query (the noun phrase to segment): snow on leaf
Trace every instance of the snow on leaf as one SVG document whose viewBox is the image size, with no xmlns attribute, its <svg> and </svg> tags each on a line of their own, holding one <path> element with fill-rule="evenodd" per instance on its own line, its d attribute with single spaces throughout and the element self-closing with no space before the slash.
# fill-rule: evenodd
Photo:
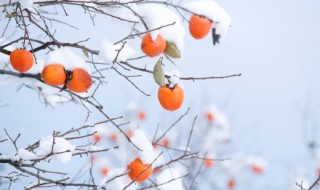
<svg viewBox="0 0 320 190">
<path fill-rule="evenodd" d="M 184 189 L 181 177 L 185 174 L 178 169 L 173 167 L 174 168 L 167 168 L 161 172 L 157 178 L 156 177 L 157 184 L 161 184 L 163 185 L 159 185 L 159 189 L 162 190 L 173 190 L 171 189 L 178 190 L 184 190 Z"/>
</svg>

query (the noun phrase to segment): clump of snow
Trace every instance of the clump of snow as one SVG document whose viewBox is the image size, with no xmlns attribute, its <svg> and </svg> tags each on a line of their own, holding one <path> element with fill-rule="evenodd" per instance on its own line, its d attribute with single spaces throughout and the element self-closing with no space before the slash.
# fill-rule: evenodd
<svg viewBox="0 0 320 190">
<path fill-rule="evenodd" d="M 17 0 L 17 2 L 19 2 L 22 7 L 25 8 L 31 8 L 34 3 L 34 0 Z"/>
<path fill-rule="evenodd" d="M 170 24 L 175 23 L 175 24 L 161 28 L 162 29 L 156 30 L 151 32 L 151 36 L 153 40 L 155 40 L 159 33 L 166 41 L 173 42 L 181 52 L 182 54 L 184 46 L 184 42 L 185 30 L 182 24 L 180 19 L 177 14 L 165 6 L 153 4 L 141 4 L 136 7 L 136 10 L 138 14 L 142 17 L 149 29 L 154 29 Z"/>
<path fill-rule="evenodd" d="M 135 151 L 136 155 L 141 159 L 143 163 L 151 163 L 156 159 L 155 154 L 153 150 L 153 147 L 149 140 L 147 138 L 145 134 L 141 129 L 136 129 L 138 130 L 135 130 L 132 137 L 130 138 L 133 143 L 143 151 L 136 150 L 138 151 Z"/>
<path fill-rule="evenodd" d="M 122 175 L 124 174 L 128 171 L 127 170 L 126 168 L 117 168 L 109 171 L 106 177 L 103 178 L 100 183 L 100 187 L 106 190 L 117 190 L 122 189 L 132 182 L 131 181 L 130 178 L 126 175 Z M 136 183 L 133 183 L 126 189 L 131 190 L 135 190 L 136 188 Z"/>
<path fill-rule="evenodd" d="M 70 70 L 71 71 L 75 69 L 76 68 L 81 68 L 85 69 L 88 73 L 90 73 L 90 69 L 88 65 L 82 57 L 74 53 L 70 48 L 66 47 L 60 47 L 62 48 L 53 51 L 49 53 L 48 57 L 46 61 L 46 65 L 55 64 L 60 64 L 64 66 L 66 70 Z"/>
<path fill-rule="evenodd" d="M 214 22 L 215 22 L 216 32 L 216 33 L 221 35 L 222 37 L 225 36 L 231 24 L 231 19 L 227 12 L 216 2 L 212 0 L 193 0 L 182 4 L 182 7 L 186 8 L 186 9 L 199 15 L 205 16 Z"/>
<path fill-rule="evenodd" d="M 34 154 L 34 153 L 22 148 L 19 148 L 18 151 L 18 157 L 23 160 L 33 160 L 38 158 L 36 154 Z"/>
<path fill-rule="evenodd" d="M 135 53 L 134 49 L 133 49 L 128 45 L 126 43 L 122 49 L 121 48 L 123 44 L 120 43 L 115 45 L 107 40 L 108 39 L 104 39 L 101 44 L 100 46 L 100 50 L 99 57 L 104 61 L 107 63 L 112 64 L 115 59 L 117 55 L 118 54 L 117 60 L 115 61 L 127 61 L 128 58 L 132 57 Z M 121 50 L 119 54 L 118 53 L 118 51 Z"/>
<path fill-rule="evenodd" d="M 75 149 L 76 146 L 72 145 L 70 142 L 65 139 L 61 137 L 56 137 L 53 139 L 53 137 L 54 136 L 49 136 L 41 138 L 39 146 L 39 149 L 37 153 L 38 157 L 45 157 L 52 152 L 55 154 L 51 157 L 61 162 L 66 164 L 67 163 L 71 160 L 72 154 L 72 153 Z M 53 150 L 52 151 L 52 146 L 53 146 Z M 54 139 L 54 145 L 53 142 L 53 141 Z"/>
<path fill-rule="evenodd" d="M 161 190 L 173 190 L 171 189 L 178 190 L 184 190 L 183 183 L 182 184 L 182 179 L 181 177 L 186 174 L 177 168 L 173 167 L 171 168 L 167 168 L 161 172 L 157 178 L 156 177 L 157 184 L 162 184 L 157 187 Z M 174 179 L 176 180 L 173 180 Z"/>
<path fill-rule="evenodd" d="M 179 71 L 178 70 L 174 70 L 170 72 L 166 71 L 165 74 L 165 75 L 169 77 L 166 77 L 166 81 L 165 81 L 167 85 L 168 83 L 170 89 L 171 88 L 172 88 L 177 85 L 180 84 L 180 77 L 181 75 Z"/>
<path fill-rule="evenodd" d="M 42 73 L 42 71 L 44 67 L 44 60 L 40 59 L 37 59 L 35 63 L 33 65 L 30 70 L 27 71 L 27 73 L 35 74 Z"/>
</svg>

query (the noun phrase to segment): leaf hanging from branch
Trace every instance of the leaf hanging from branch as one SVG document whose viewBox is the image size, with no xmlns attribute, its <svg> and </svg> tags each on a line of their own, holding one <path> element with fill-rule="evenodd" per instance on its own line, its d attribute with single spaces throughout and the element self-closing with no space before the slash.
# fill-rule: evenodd
<svg viewBox="0 0 320 190">
<path fill-rule="evenodd" d="M 165 84 L 165 77 L 163 68 L 162 63 L 162 58 L 163 60 L 162 56 L 156 64 L 155 64 L 153 72 L 153 76 L 156 83 L 160 86 L 164 86 Z"/>
</svg>

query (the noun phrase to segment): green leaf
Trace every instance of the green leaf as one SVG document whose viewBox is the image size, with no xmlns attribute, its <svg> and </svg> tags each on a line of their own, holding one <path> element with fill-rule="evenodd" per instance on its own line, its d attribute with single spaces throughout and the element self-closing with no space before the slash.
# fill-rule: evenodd
<svg viewBox="0 0 320 190">
<path fill-rule="evenodd" d="M 162 56 L 157 63 L 155 65 L 153 71 L 153 76 L 156 83 L 160 86 L 164 86 L 165 84 L 165 77 L 163 68 L 162 63 Z"/>
<path fill-rule="evenodd" d="M 89 58 L 89 54 L 87 50 L 83 49 L 82 50 L 83 52 L 86 57 Z"/>
<path fill-rule="evenodd" d="M 173 58 L 181 58 L 181 53 L 180 51 L 174 43 L 170 42 L 168 42 L 167 40 L 166 45 L 165 53 L 169 56 Z"/>
<path fill-rule="evenodd" d="M 14 17 L 14 14 L 9 14 L 5 15 L 6 18 L 10 18 Z"/>
</svg>

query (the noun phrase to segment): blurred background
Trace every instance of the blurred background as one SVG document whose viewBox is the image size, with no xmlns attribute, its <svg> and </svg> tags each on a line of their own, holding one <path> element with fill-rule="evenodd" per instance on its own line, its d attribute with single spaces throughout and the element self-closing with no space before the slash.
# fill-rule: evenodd
<svg viewBox="0 0 320 190">
<path fill-rule="evenodd" d="M 259 156 L 266 160 L 267 166 L 264 174 L 240 184 L 234 189 L 298 189 L 294 182 L 304 178 L 304 184 L 315 181 L 320 160 L 316 153 L 319 147 L 320 101 L 320 77 L 319 73 L 320 67 L 320 2 L 315 0 L 265 1 L 244 0 L 246 1 L 218 1 L 232 18 L 232 26 L 227 35 L 218 46 L 213 46 L 210 34 L 203 40 L 193 40 L 187 31 L 185 39 L 185 47 L 182 59 L 175 61 L 176 66 L 165 62 L 167 69 L 178 69 L 182 76 L 198 76 L 225 75 L 242 73 L 242 77 L 200 81 L 184 81 L 185 99 L 183 106 L 177 111 L 172 113 L 162 109 L 157 98 L 157 87 L 151 75 L 146 75 L 135 80 L 136 84 L 152 96 L 147 97 L 140 93 L 122 77 L 111 71 L 107 73 L 107 84 L 101 87 L 97 97 L 104 106 L 106 112 L 113 116 L 121 116 L 132 101 L 147 112 L 147 118 L 143 126 L 147 131 L 154 132 L 158 122 L 164 129 L 191 106 L 188 118 L 183 124 L 189 128 L 195 115 L 202 117 L 206 108 L 215 105 L 228 116 L 232 136 L 230 152 L 226 155 L 232 159 L 239 154 L 247 154 Z M 44 136 L 51 134 L 53 130 L 65 130 L 83 125 L 88 111 L 80 105 L 68 103 L 51 107 L 40 102 L 38 94 L 28 89 L 5 83 L 6 76 L 0 76 L 2 83 L 0 95 L 0 110 L 1 128 L 14 135 L 22 133 L 18 144 L 22 147 Z M 58 39 L 74 42 L 91 36 L 88 46 L 97 49 L 102 38 L 106 38 L 112 42 L 122 39 L 130 30 L 126 24 L 117 24 L 113 21 L 104 17 L 96 17 L 96 26 L 93 26 L 89 16 L 81 18 L 77 17 L 79 9 L 69 9 L 69 16 L 60 15 L 66 22 L 70 22 L 80 28 L 78 32 L 62 26 L 57 31 Z M 155 60 L 147 58 L 131 63 L 142 67 L 154 64 Z M 128 42 L 140 55 L 140 38 Z M 14 147 L 0 145 L 1 152 L 9 153 L 13 151 Z M 104 120 L 97 114 L 93 114 L 89 122 Z M 0 21 L 0 32 L 4 29 L 6 22 Z M 78 163 L 75 161 L 67 167 L 77 168 Z M 18 182 L 16 188 L 23 187 Z M 0 131 L 0 135 L 4 136 L 4 131 Z"/>
</svg>

